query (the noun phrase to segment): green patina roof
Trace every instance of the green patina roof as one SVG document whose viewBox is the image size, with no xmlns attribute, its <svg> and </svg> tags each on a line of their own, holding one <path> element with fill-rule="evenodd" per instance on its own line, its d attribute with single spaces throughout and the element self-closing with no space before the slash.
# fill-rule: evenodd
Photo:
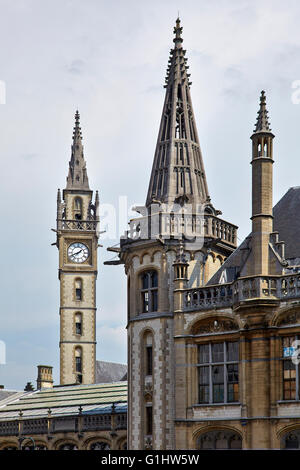
<svg viewBox="0 0 300 470">
<path fill-rule="evenodd" d="M 78 408 L 81 407 L 84 413 L 97 409 L 98 410 L 104 409 L 113 404 L 123 405 L 123 409 L 127 402 L 127 382 L 116 382 L 115 383 L 84 385 L 60 386 L 49 389 L 43 389 L 38 391 L 25 393 L 21 395 L 11 397 L 11 400 L 5 400 L 5 403 L 0 401 L 0 420 L 12 419 L 19 416 L 21 410 L 23 414 L 23 417 L 46 416 L 50 407 L 52 415 L 63 414 L 61 415 L 78 413 Z"/>
</svg>

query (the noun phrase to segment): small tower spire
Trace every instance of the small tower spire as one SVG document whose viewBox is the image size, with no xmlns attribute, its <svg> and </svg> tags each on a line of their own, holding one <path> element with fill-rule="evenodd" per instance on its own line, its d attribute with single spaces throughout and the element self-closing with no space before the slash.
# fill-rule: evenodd
<svg viewBox="0 0 300 470">
<path fill-rule="evenodd" d="M 265 275 L 269 274 L 269 247 L 270 235 L 273 231 L 273 217 L 272 213 L 273 203 L 272 197 L 273 175 L 273 141 L 274 135 L 271 131 L 267 115 L 265 91 L 261 91 L 260 106 L 256 126 L 254 132 L 251 137 L 252 141 L 252 218 L 252 261 L 251 274 L 256 275 Z"/>
<path fill-rule="evenodd" d="M 147 197 L 146 206 L 148 207 L 154 202 L 169 204 L 180 203 L 182 206 L 185 202 L 194 206 L 203 204 L 211 206 L 197 130 L 190 93 L 190 84 L 187 61 L 185 57 L 186 52 L 183 48 L 182 29 L 180 19 L 178 16 L 174 29 L 174 46 L 170 53 L 165 81 L 166 95 L 163 110 Z"/>
<path fill-rule="evenodd" d="M 84 159 L 82 140 L 82 136 L 80 124 L 80 117 L 78 109 L 75 114 L 75 125 L 73 129 L 73 142 L 71 148 L 71 158 L 69 164 L 69 171 L 67 179 L 67 189 L 80 189 L 89 190 L 89 185 L 86 167 L 86 163 Z"/>
<path fill-rule="evenodd" d="M 266 108 L 266 98 L 265 91 L 263 90 L 261 91 L 260 102 L 260 108 L 258 112 L 257 121 L 255 127 L 254 133 L 263 132 L 271 132 L 271 130 L 268 118 L 268 112 Z"/>
</svg>

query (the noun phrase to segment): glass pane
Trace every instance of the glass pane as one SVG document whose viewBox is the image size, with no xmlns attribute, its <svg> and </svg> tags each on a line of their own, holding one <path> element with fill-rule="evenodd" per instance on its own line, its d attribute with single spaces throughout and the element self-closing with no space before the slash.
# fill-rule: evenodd
<svg viewBox="0 0 300 470">
<path fill-rule="evenodd" d="M 219 384 L 221 385 L 213 385 L 213 402 L 216 403 L 224 403 L 224 384 Z"/>
<path fill-rule="evenodd" d="M 143 274 L 142 279 L 142 287 L 143 289 L 147 289 L 149 286 L 149 278 L 148 273 L 144 273 L 146 274 Z"/>
<path fill-rule="evenodd" d="M 82 296 L 82 293 L 81 288 L 76 288 L 76 300 L 81 300 Z"/>
<path fill-rule="evenodd" d="M 296 337 L 294 336 L 288 336 L 290 337 L 286 337 L 282 338 L 283 347 L 282 356 L 283 357 L 290 357 L 293 355 L 294 351 L 294 349 L 292 345 L 296 339 Z"/>
<path fill-rule="evenodd" d="M 76 357 L 76 371 L 78 372 L 82 372 L 82 368 L 81 359 L 80 357 Z"/>
<path fill-rule="evenodd" d="M 238 402 L 239 400 L 239 387 L 238 383 L 233 384 L 233 383 L 227 385 L 227 401 L 230 402 Z"/>
<path fill-rule="evenodd" d="M 217 344 L 212 344 L 212 361 L 213 363 L 218 362 L 224 362 L 224 344 L 222 343 L 215 343 Z"/>
<path fill-rule="evenodd" d="M 147 346 L 147 375 L 152 375 L 152 355 L 153 357 L 152 350 L 152 346 Z"/>
<path fill-rule="evenodd" d="M 76 334 L 82 335 L 81 334 L 81 323 L 76 323 Z"/>
<path fill-rule="evenodd" d="M 151 274 L 151 287 L 157 287 L 158 285 L 158 276 L 156 271 L 152 271 Z"/>
<path fill-rule="evenodd" d="M 199 383 L 200 385 L 209 384 L 209 367 L 199 367 Z"/>
<path fill-rule="evenodd" d="M 212 380 L 213 384 L 223 384 L 224 382 L 224 366 L 214 366 L 212 369 Z"/>
<path fill-rule="evenodd" d="M 155 291 L 152 291 L 152 311 L 155 312 L 158 310 L 158 294 L 157 290 L 153 290 Z"/>
<path fill-rule="evenodd" d="M 143 312 L 148 312 L 149 310 L 149 296 L 148 292 L 144 292 L 143 294 L 142 292 L 143 308 Z"/>
<path fill-rule="evenodd" d="M 199 345 L 199 350 L 198 348 L 199 355 L 199 359 L 198 359 L 200 364 L 205 363 L 209 363 L 209 345 L 207 344 L 203 345 Z"/>
<path fill-rule="evenodd" d="M 238 364 L 231 364 L 227 366 L 227 380 L 229 383 L 238 382 Z"/>
<path fill-rule="evenodd" d="M 207 385 L 200 385 L 199 388 L 199 403 L 209 403 L 209 386 Z"/>
<path fill-rule="evenodd" d="M 228 342 L 227 345 L 227 360 L 228 362 L 237 361 L 239 360 L 239 343 L 237 342 Z"/>
</svg>

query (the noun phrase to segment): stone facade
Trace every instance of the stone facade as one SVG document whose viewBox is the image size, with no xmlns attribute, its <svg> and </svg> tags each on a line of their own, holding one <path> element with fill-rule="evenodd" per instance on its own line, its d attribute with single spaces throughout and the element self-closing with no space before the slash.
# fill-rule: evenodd
<svg viewBox="0 0 300 470">
<path fill-rule="evenodd" d="M 174 48 L 171 52 L 166 81 L 166 95 L 146 204 L 137 210 L 142 216 L 130 221 L 128 232 L 121 238 L 119 254 L 120 263 L 124 263 L 128 286 L 128 448 L 133 449 L 202 449 L 206 448 L 261 449 L 300 448 L 300 370 L 297 364 L 297 341 L 300 336 L 300 251 L 289 260 L 285 255 L 298 240 L 297 232 L 293 232 L 293 220 L 285 229 L 290 246 L 280 239 L 281 233 L 274 232 L 272 195 L 273 177 L 273 138 L 267 114 L 265 92 L 261 93 L 259 113 L 252 140 L 252 232 L 237 249 L 237 227 L 221 219 L 210 200 L 192 107 L 185 52 L 182 48 L 181 28 L 179 18 L 175 27 Z M 281 216 L 286 219 L 286 214 L 276 211 L 276 225 L 281 226 Z M 192 171 L 193 175 L 188 184 L 185 178 Z"/>
</svg>

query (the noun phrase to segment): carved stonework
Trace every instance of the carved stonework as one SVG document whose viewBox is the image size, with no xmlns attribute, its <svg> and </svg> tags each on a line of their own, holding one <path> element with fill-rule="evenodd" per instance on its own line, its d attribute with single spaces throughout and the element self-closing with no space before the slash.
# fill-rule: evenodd
<svg viewBox="0 0 300 470">
<path fill-rule="evenodd" d="M 153 392 L 152 385 L 151 383 L 147 383 L 145 384 L 144 393 L 144 397 L 146 401 L 152 401 Z"/>
<path fill-rule="evenodd" d="M 195 328 L 195 334 L 215 333 L 222 332 L 237 330 L 239 329 L 238 325 L 234 322 L 231 320 L 224 319 L 220 320 L 214 319 L 204 323 Z"/>
<path fill-rule="evenodd" d="M 291 324 L 292 325 L 296 324 L 300 324 L 300 311 L 295 311 L 285 316 L 281 319 L 279 320 L 278 325 L 279 326 L 287 325 Z"/>
<path fill-rule="evenodd" d="M 145 440 L 145 450 L 151 450 L 152 448 L 152 437 L 146 437 Z"/>
</svg>

